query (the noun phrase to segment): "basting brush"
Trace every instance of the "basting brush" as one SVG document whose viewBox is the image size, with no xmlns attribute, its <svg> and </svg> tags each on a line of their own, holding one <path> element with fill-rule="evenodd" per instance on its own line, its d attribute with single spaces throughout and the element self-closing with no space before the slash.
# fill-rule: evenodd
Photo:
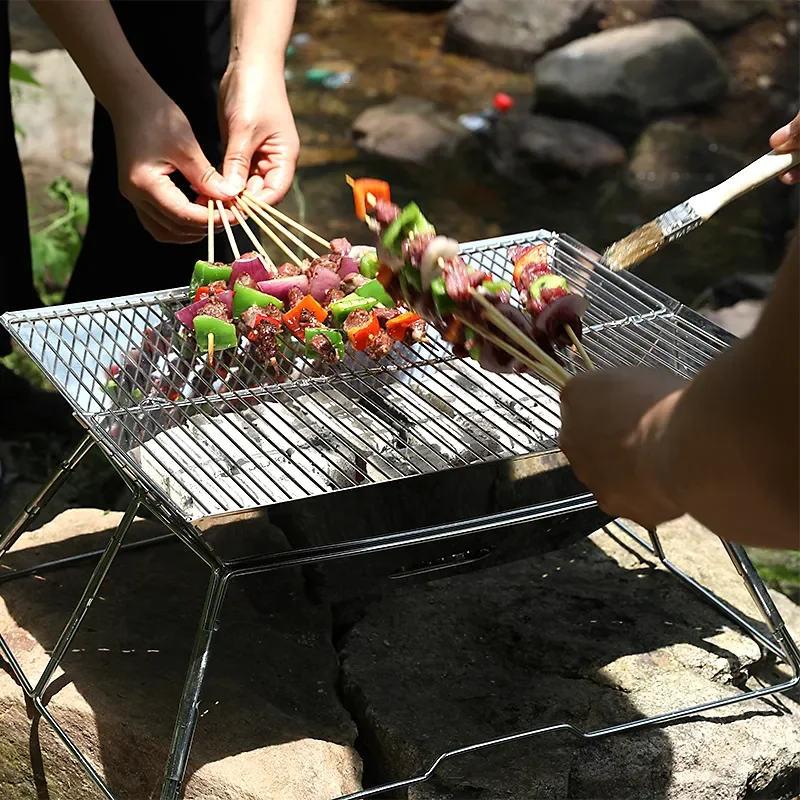
<svg viewBox="0 0 800 800">
<path fill-rule="evenodd" d="M 778 154 L 774 150 L 755 161 L 720 184 L 692 197 L 637 229 L 623 239 L 610 246 L 605 252 L 602 259 L 603 263 L 613 271 L 619 271 L 629 269 L 655 253 L 666 244 L 675 240 L 700 226 L 726 205 L 769 180 L 778 176 L 800 163 L 800 152 Z"/>
</svg>

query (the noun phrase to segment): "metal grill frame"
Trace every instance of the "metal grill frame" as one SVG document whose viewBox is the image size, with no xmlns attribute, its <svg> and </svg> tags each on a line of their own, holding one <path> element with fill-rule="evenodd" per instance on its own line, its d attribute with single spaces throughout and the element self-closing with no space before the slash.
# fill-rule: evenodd
<svg viewBox="0 0 800 800">
<path fill-rule="evenodd" d="M 209 567 L 209 582 L 175 724 L 160 800 L 177 800 L 181 796 L 188 757 L 197 722 L 200 696 L 227 589 L 232 579 L 276 570 L 402 548 L 429 541 L 451 539 L 594 508 L 597 504 L 589 493 L 553 499 L 510 511 L 376 537 L 287 552 L 223 561 L 197 533 L 197 519 L 188 519 L 125 451 L 118 447 L 103 424 L 106 413 L 81 406 L 79 397 L 50 372 L 49 376 L 72 405 L 88 435 L 0 538 L 0 560 L 8 552 L 93 446 L 100 448 L 131 490 L 133 498 L 105 549 L 2 574 L 0 583 L 87 560 L 98 560 L 82 597 L 68 621 L 36 685 L 29 680 L 1 634 L 0 653 L 9 664 L 24 693 L 108 800 L 116 800 L 105 781 L 48 709 L 43 697 L 119 551 L 179 540 Z M 466 244 L 461 250 L 474 263 L 489 257 L 494 274 L 509 274 L 507 260 L 498 258 L 510 245 L 545 240 L 551 243 L 555 262 L 574 287 L 588 291 L 595 314 L 603 309 L 603 292 L 609 293 L 609 305 L 620 310 L 619 294 L 626 300 L 625 313 L 589 321 L 584 344 L 599 367 L 636 362 L 663 366 L 688 377 L 734 338 L 632 275 L 613 273 L 600 266 L 598 255 L 574 240 L 544 230 Z M 412 786 L 429 779 L 444 761 L 494 746 L 563 730 L 586 741 L 684 719 L 705 711 L 790 690 L 800 682 L 800 654 L 756 569 L 741 546 L 725 543 L 726 550 L 772 634 L 764 635 L 740 614 L 668 560 L 656 531 L 650 532 L 648 542 L 620 520 L 614 525 L 657 558 L 659 562 L 750 636 L 761 649 L 788 664 L 793 676 L 781 683 L 653 717 L 626 722 L 595 731 L 583 731 L 568 723 L 514 733 L 442 753 L 428 769 L 406 780 L 356 792 L 338 800 L 357 800 Z M 74 306 L 4 315 L 3 321 L 12 334 L 46 372 L 46 364 L 25 343 L 18 328 L 32 320 L 60 319 L 79 310 Z M 125 546 L 124 538 L 140 507 L 145 507 L 170 530 L 168 534 Z M 167 304 L 185 296 L 185 289 L 143 296 Z M 142 296 L 81 306 L 98 310 L 118 304 L 142 303 Z M 551 452 L 555 437 L 542 443 L 541 453 Z M 449 360 L 444 353 L 431 360 L 439 365 Z M 246 509 L 228 510 L 227 516 Z M 374 374 L 387 374 L 381 367 Z"/>
</svg>

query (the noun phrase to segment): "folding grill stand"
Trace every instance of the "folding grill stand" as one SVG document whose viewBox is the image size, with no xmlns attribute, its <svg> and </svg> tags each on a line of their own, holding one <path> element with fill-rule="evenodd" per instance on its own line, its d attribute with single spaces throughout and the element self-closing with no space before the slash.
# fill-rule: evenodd
<svg viewBox="0 0 800 800">
<path fill-rule="evenodd" d="M 54 561 L 2 575 L 2 582 L 100 557 L 83 594 L 62 633 L 43 672 L 35 686 L 27 678 L 4 638 L 0 634 L 0 651 L 10 665 L 25 694 L 108 800 L 116 800 L 105 781 L 49 711 L 43 699 L 54 673 L 64 657 L 101 586 L 115 557 L 121 550 L 139 548 L 171 540 L 173 533 L 208 566 L 211 574 L 170 747 L 161 800 L 178 800 L 181 796 L 187 762 L 197 722 L 201 691 L 210 658 L 211 644 L 219 623 L 227 587 L 233 578 L 408 546 L 426 541 L 461 536 L 547 518 L 593 506 L 595 502 L 589 494 L 457 523 L 423 528 L 376 539 L 222 562 L 187 522 L 169 517 L 130 477 L 123 466 L 109 458 L 133 493 L 133 498 L 105 549 Z M 763 582 L 741 546 L 724 542 L 726 550 L 773 636 L 766 637 L 736 611 L 668 560 L 656 531 L 649 532 L 649 543 L 619 520 L 616 525 L 657 558 L 669 570 L 751 636 L 760 647 L 786 662 L 793 676 L 782 683 L 655 716 L 632 721 L 593 731 L 583 731 L 569 723 L 557 724 L 495 738 L 442 753 L 425 771 L 409 779 L 356 792 L 337 800 L 355 800 L 405 788 L 429 780 L 443 762 L 476 751 L 545 734 L 563 731 L 587 740 L 664 724 L 735 703 L 788 691 L 800 683 L 800 654 Z M 25 531 L 96 442 L 88 435 L 0 538 L 1 559 Z M 140 506 L 148 508 L 172 533 L 126 545 L 122 542 Z"/>
<path fill-rule="evenodd" d="M 35 685 L 27 678 L 5 640 L 0 634 L 0 650 L 34 708 L 49 724 L 106 798 L 116 800 L 105 782 L 46 707 L 45 693 L 97 594 L 115 557 L 121 551 L 179 539 L 209 568 L 210 578 L 170 747 L 160 800 L 178 800 L 181 794 L 214 634 L 217 630 L 227 587 L 232 579 L 287 568 L 364 555 L 495 530 L 595 508 L 595 499 L 587 493 L 467 520 L 273 554 L 222 561 L 193 526 L 144 474 L 137 475 L 130 457 L 103 430 L 78 416 L 88 434 L 0 539 L 1 560 L 94 445 L 100 448 L 134 495 L 122 519 L 104 549 L 2 574 L 0 582 L 99 558 L 80 601 L 63 630 L 43 672 Z M 634 279 L 604 270 L 593 253 L 572 239 L 547 232 L 533 232 L 463 245 L 464 252 L 496 274 L 508 274 L 507 247 L 544 240 L 553 242 L 555 261 L 574 284 L 591 289 L 596 279 L 593 307 L 600 316 L 590 351 L 601 366 L 612 366 L 633 361 L 675 369 L 680 329 L 664 327 L 681 304 L 663 295 L 656 301 L 653 289 Z M 426 771 L 406 780 L 357 792 L 338 800 L 351 800 L 378 795 L 428 780 L 444 761 L 489 747 L 555 732 L 567 732 L 586 741 L 687 718 L 713 709 L 790 690 L 800 683 L 800 653 L 752 563 L 741 546 L 725 543 L 726 549 L 772 635 L 765 635 L 739 613 L 669 561 L 654 530 L 647 542 L 619 520 L 615 524 L 654 556 L 668 569 L 749 635 L 766 652 L 787 663 L 792 677 L 780 683 L 690 707 L 593 731 L 583 731 L 567 722 L 503 736 L 442 753 Z M 127 545 L 122 543 L 140 507 L 147 508 L 171 533 Z M 691 348 L 680 352 L 698 364 L 711 354 L 692 333 Z M 87 365 L 61 360 L 80 386 Z M 59 356 L 64 327 L 50 331 L 59 340 L 54 355 Z M 693 332 L 701 324 L 699 318 L 687 320 Z M 613 337 L 629 328 L 628 339 Z M 33 356 L 31 339 L 26 347 Z M 35 316 L 26 323 L 35 327 Z M 81 410 L 74 396 L 70 401 Z"/>
</svg>

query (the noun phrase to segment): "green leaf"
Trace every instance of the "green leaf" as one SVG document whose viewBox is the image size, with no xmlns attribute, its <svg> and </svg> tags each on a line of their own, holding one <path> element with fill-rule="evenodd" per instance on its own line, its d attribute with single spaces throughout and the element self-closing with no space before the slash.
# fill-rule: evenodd
<svg viewBox="0 0 800 800">
<path fill-rule="evenodd" d="M 28 70 L 14 62 L 10 62 L 9 75 L 10 80 L 33 85 L 39 87 L 39 83 Z"/>
</svg>

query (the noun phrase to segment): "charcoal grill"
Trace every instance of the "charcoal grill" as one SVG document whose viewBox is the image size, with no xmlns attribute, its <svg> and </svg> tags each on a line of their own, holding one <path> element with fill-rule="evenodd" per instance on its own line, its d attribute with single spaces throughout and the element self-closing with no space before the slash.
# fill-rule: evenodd
<svg viewBox="0 0 800 800">
<path fill-rule="evenodd" d="M 443 753 L 429 769 L 407 780 L 350 794 L 348 800 L 376 795 L 428 779 L 443 761 L 479 749 L 562 730 L 587 740 L 672 721 L 710 709 L 790 689 L 800 680 L 800 655 L 755 569 L 741 546 L 725 546 L 772 634 L 766 635 L 668 561 L 655 530 L 646 542 L 631 528 L 604 515 L 558 452 L 559 407 L 557 390 L 533 376 L 494 376 L 452 356 L 437 335 L 412 349 L 396 348 L 380 365 L 354 355 L 334 367 L 307 362 L 300 351 L 287 351 L 281 380 L 227 352 L 211 367 L 181 334 L 173 313 L 185 302 L 186 288 L 96 302 L 5 314 L 3 325 L 70 403 L 87 436 L 0 539 L 1 559 L 92 447 L 100 448 L 131 490 L 133 499 L 104 550 L 3 574 L 4 581 L 93 558 L 98 563 L 37 684 L 29 680 L 1 635 L 0 648 L 28 697 L 107 799 L 115 800 L 108 786 L 46 707 L 43 696 L 115 558 L 122 549 L 179 540 L 208 566 L 210 579 L 174 729 L 161 798 L 177 800 L 181 793 L 212 642 L 228 585 L 235 578 L 288 567 L 306 566 L 319 593 L 333 600 L 375 590 L 387 582 L 426 580 L 565 546 L 611 523 L 654 553 L 664 565 L 793 670 L 786 682 L 661 715 L 585 733 L 568 723 L 512 734 Z M 733 337 L 632 275 L 610 272 L 600 265 L 598 255 L 571 238 L 544 230 L 466 244 L 462 248 L 470 263 L 510 279 L 507 251 L 512 245 L 547 242 L 554 269 L 590 299 L 584 345 L 598 368 L 650 364 L 690 378 Z M 122 542 L 139 508 L 146 507 L 170 533 L 128 546 Z M 236 536 L 211 536 L 226 529 L 251 531 L 246 540 L 256 551 L 224 550 Z M 259 535 L 268 521 L 281 529 L 286 540 L 270 548 Z M 583 368 L 575 357 L 567 356 L 570 371 Z M 120 370 L 110 392 L 107 376 Z"/>
</svg>

